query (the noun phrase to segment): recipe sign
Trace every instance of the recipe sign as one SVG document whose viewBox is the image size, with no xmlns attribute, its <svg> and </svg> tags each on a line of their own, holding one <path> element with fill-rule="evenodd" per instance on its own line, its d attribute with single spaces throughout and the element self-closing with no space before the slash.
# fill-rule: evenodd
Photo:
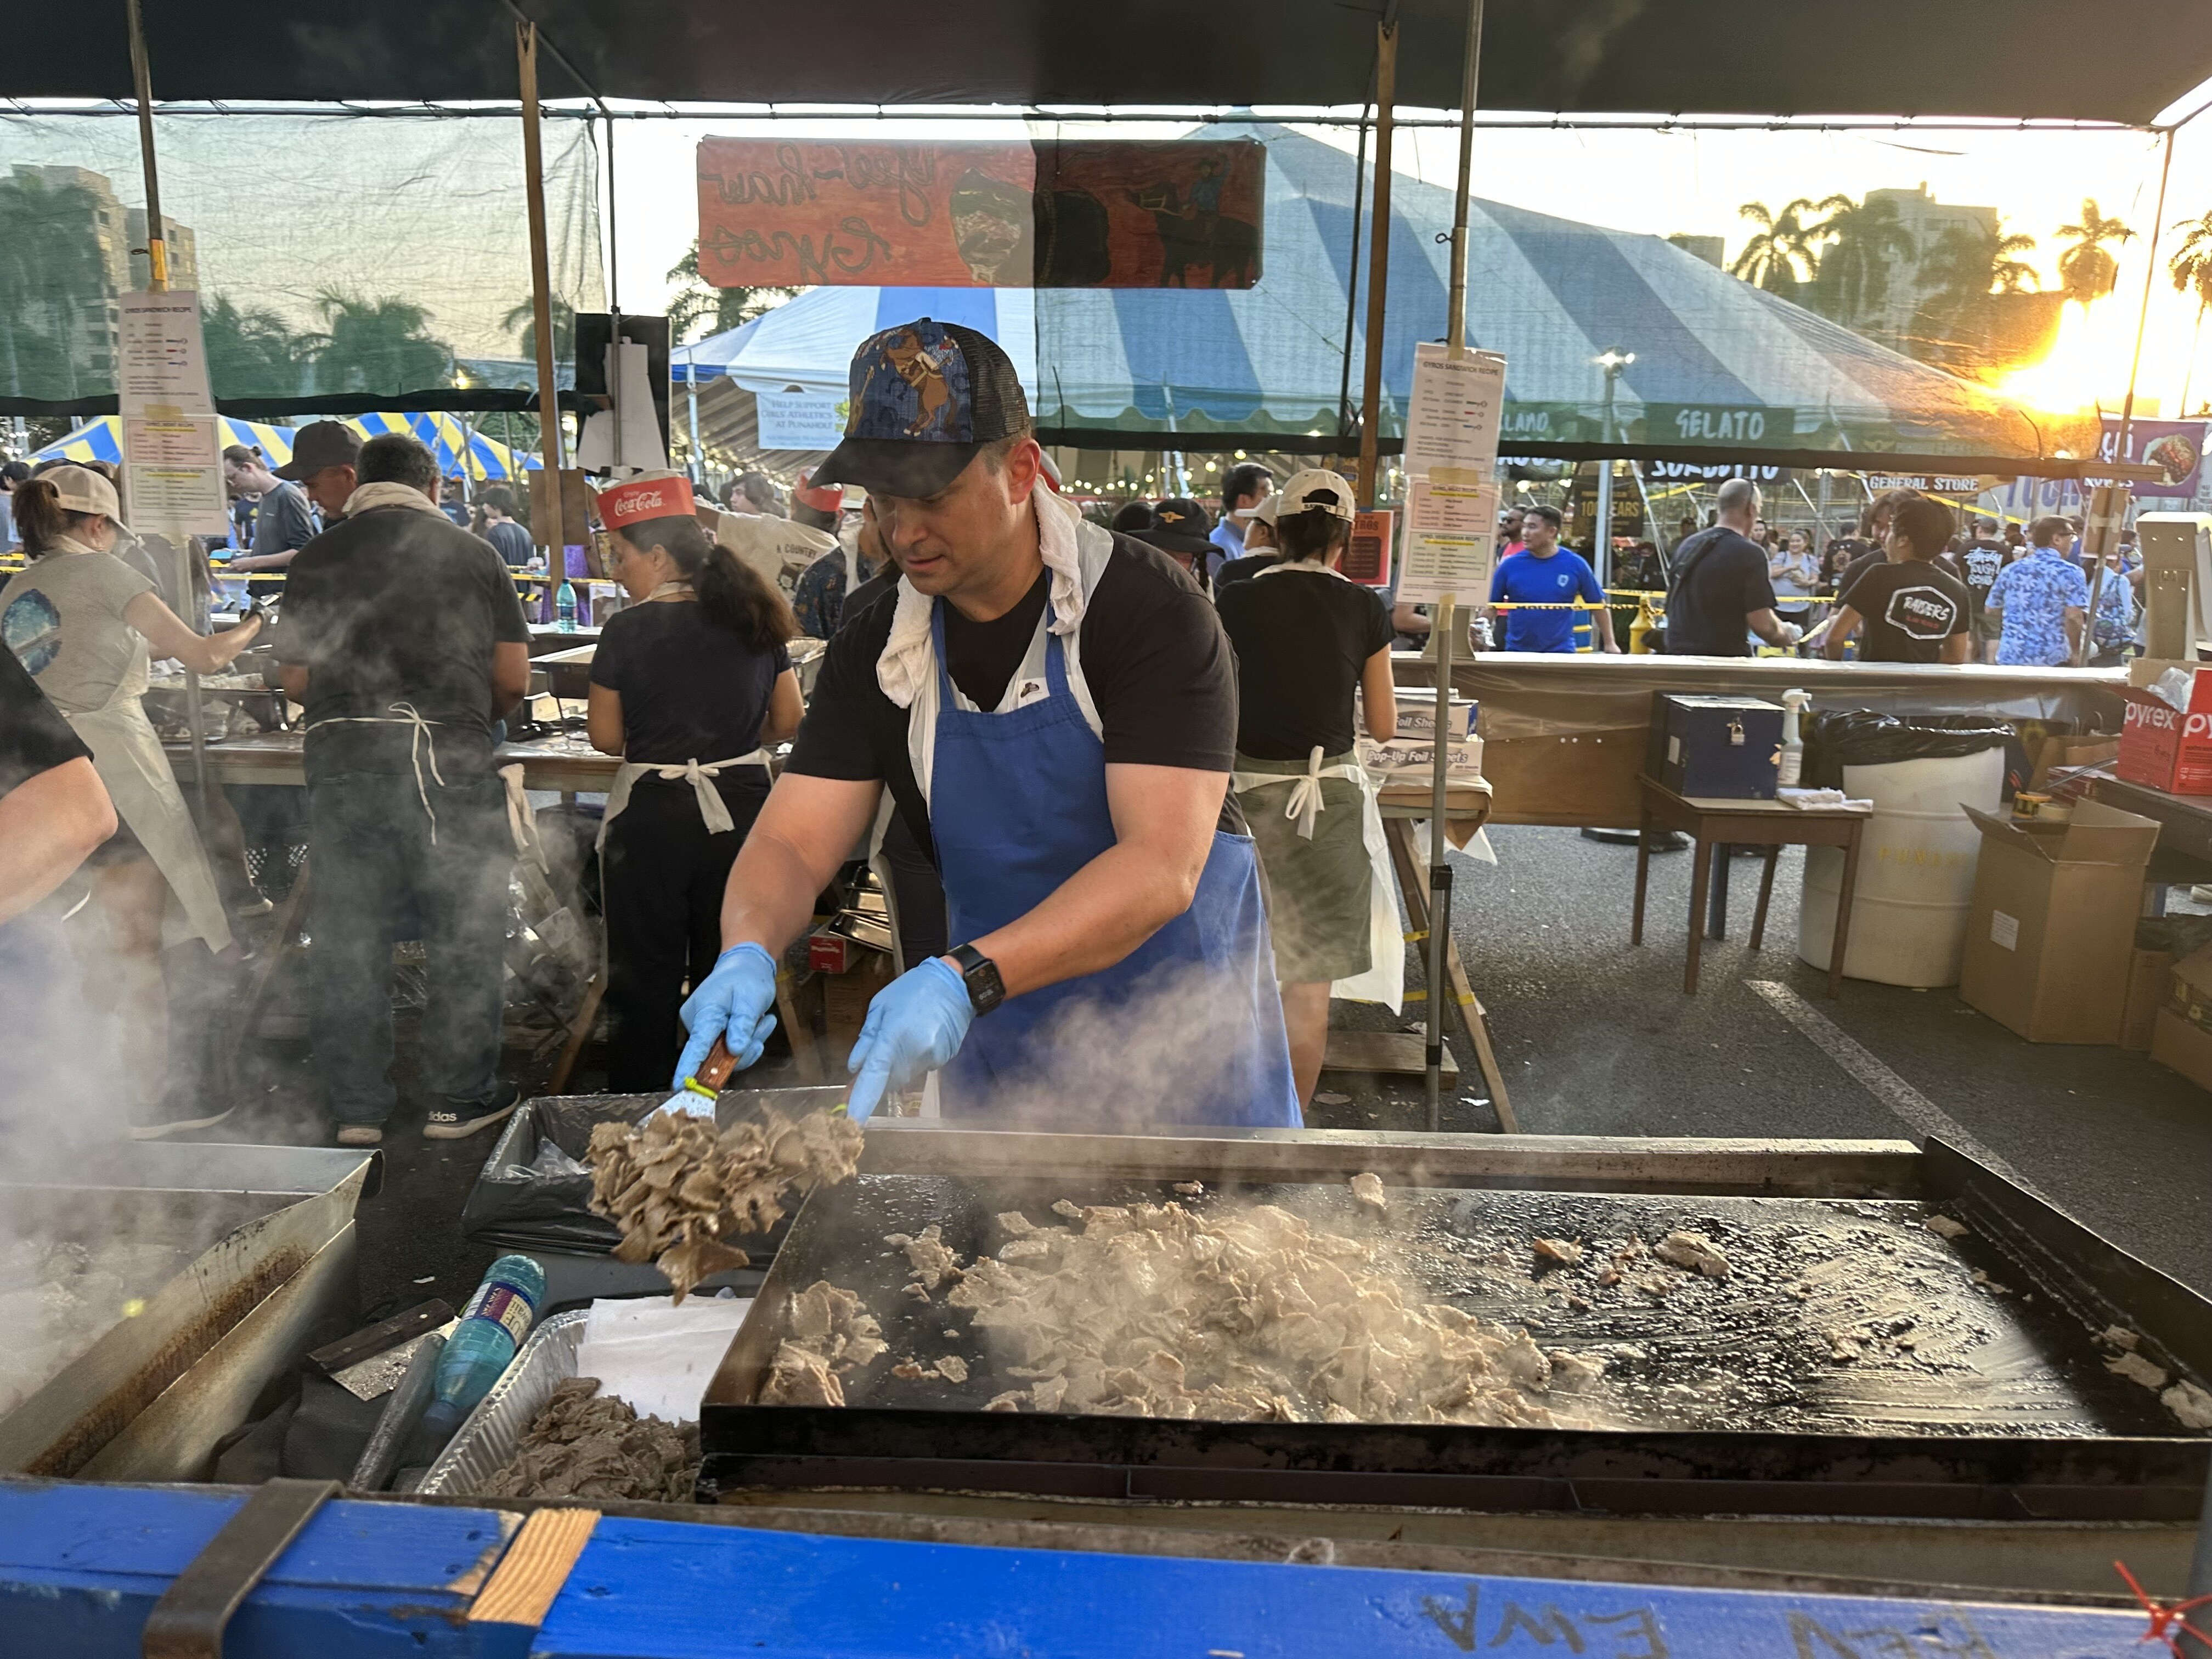
<svg viewBox="0 0 2212 1659">
<path fill-rule="evenodd" d="M 119 301 L 118 386 L 128 516 L 136 529 L 175 536 L 228 534 L 232 527 L 221 465 L 219 425 L 208 380 L 198 294 L 187 290 L 125 293 Z"/>
</svg>

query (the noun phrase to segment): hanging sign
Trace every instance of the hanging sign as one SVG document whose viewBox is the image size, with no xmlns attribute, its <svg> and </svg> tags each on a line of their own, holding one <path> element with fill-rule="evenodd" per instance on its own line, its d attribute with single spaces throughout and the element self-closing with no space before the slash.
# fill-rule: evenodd
<svg viewBox="0 0 2212 1659">
<path fill-rule="evenodd" d="M 1260 276 L 1266 151 L 1258 141 L 836 142 L 829 140 L 706 138 L 697 147 L 700 275 L 715 287 L 839 285 L 1249 289 Z"/>
<path fill-rule="evenodd" d="M 129 520 L 138 531 L 174 536 L 227 534 L 232 529 L 222 468 L 219 425 L 209 384 L 198 293 L 187 290 L 125 293 L 118 301 L 118 394 Z"/>
<path fill-rule="evenodd" d="M 1414 477 L 1443 470 L 1468 471 L 1487 479 L 1494 471 L 1504 405 L 1505 359 L 1495 353 L 1471 349 L 1454 359 L 1443 344 L 1425 342 L 1416 344 L 1413 384 L 1407 412 L 1403 469 Z"/>
</svg>

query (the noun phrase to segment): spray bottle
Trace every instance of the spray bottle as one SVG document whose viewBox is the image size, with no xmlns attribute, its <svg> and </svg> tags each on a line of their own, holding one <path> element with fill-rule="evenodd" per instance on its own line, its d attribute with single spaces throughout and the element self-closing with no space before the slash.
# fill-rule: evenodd
<svg viewBox="0 0 2212 1659">
<path fill-rule="evenodd" d="M 1810 704 L 1810 694 L 1801 688 L 1784 690 L 1782 698 L 1784 706 L 1783 744 L 1778 759 L 1778 787 L 1799 787 L 1802 774 L 1804 750 L 1801 726 L 1802 711 Z"/>
</svg>

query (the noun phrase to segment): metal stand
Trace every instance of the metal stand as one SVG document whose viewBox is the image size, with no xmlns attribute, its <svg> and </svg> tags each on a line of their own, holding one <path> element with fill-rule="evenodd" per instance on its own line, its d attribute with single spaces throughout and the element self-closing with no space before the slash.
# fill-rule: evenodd
<svg viewBox="0 0 2212 1659">
<path fill-rule="evenodd" d="M 1436 647 L 1436 679 L 1430 862 L 1430 916 L 1426 951 L 1428 996 L 1425 1060 L 1425 1093 L 1428 1130 L 1433 1133 L 1440 1129 L 1441 1073 L 1446 984 L 1443 957 L 1451 924 L 1451 872 L 1448 863 L 1447 784 L 1449 744 L 1448 730 L 1454 635 L 1457 624 L 1454 597 L 1447 595 L 1435 611 L 1431 632 Z"/>
</svg>

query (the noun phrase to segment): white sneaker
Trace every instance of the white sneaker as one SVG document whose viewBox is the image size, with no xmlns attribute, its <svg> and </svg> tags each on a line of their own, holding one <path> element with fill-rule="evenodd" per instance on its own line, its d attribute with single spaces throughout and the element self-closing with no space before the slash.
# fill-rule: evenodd
<svg viewBox="0 0 2212 1659">
<path fill-rule="evenodd" d="M 455 1139 L 465 1138 L 506 1120 L 521 1102 L 522 1093 L 520 1084 L 504 1084 L 490 1103 L 456 1110 L 448 1105 L 434 1106 L 427 1115 L 422 1133 L 427 1139 Z"/>
<path fill-rule="evenodd" d="M 227 1108 L 214 1114 L 131 1127 L 128 1138 L 142 1141 L 162 1139 L 173 1134 L 189 1133 L 210 1127 L 224 1121 L 235 1109 Z"/>
<path fill-rule="evenodd" d="M 379 1146 L 383 1138 L 381 1127 L 374 1125 L 344 1124 L 337 1128 L 335 1138 L 337 1145 L 343 1146 Z"/>
</svg>

